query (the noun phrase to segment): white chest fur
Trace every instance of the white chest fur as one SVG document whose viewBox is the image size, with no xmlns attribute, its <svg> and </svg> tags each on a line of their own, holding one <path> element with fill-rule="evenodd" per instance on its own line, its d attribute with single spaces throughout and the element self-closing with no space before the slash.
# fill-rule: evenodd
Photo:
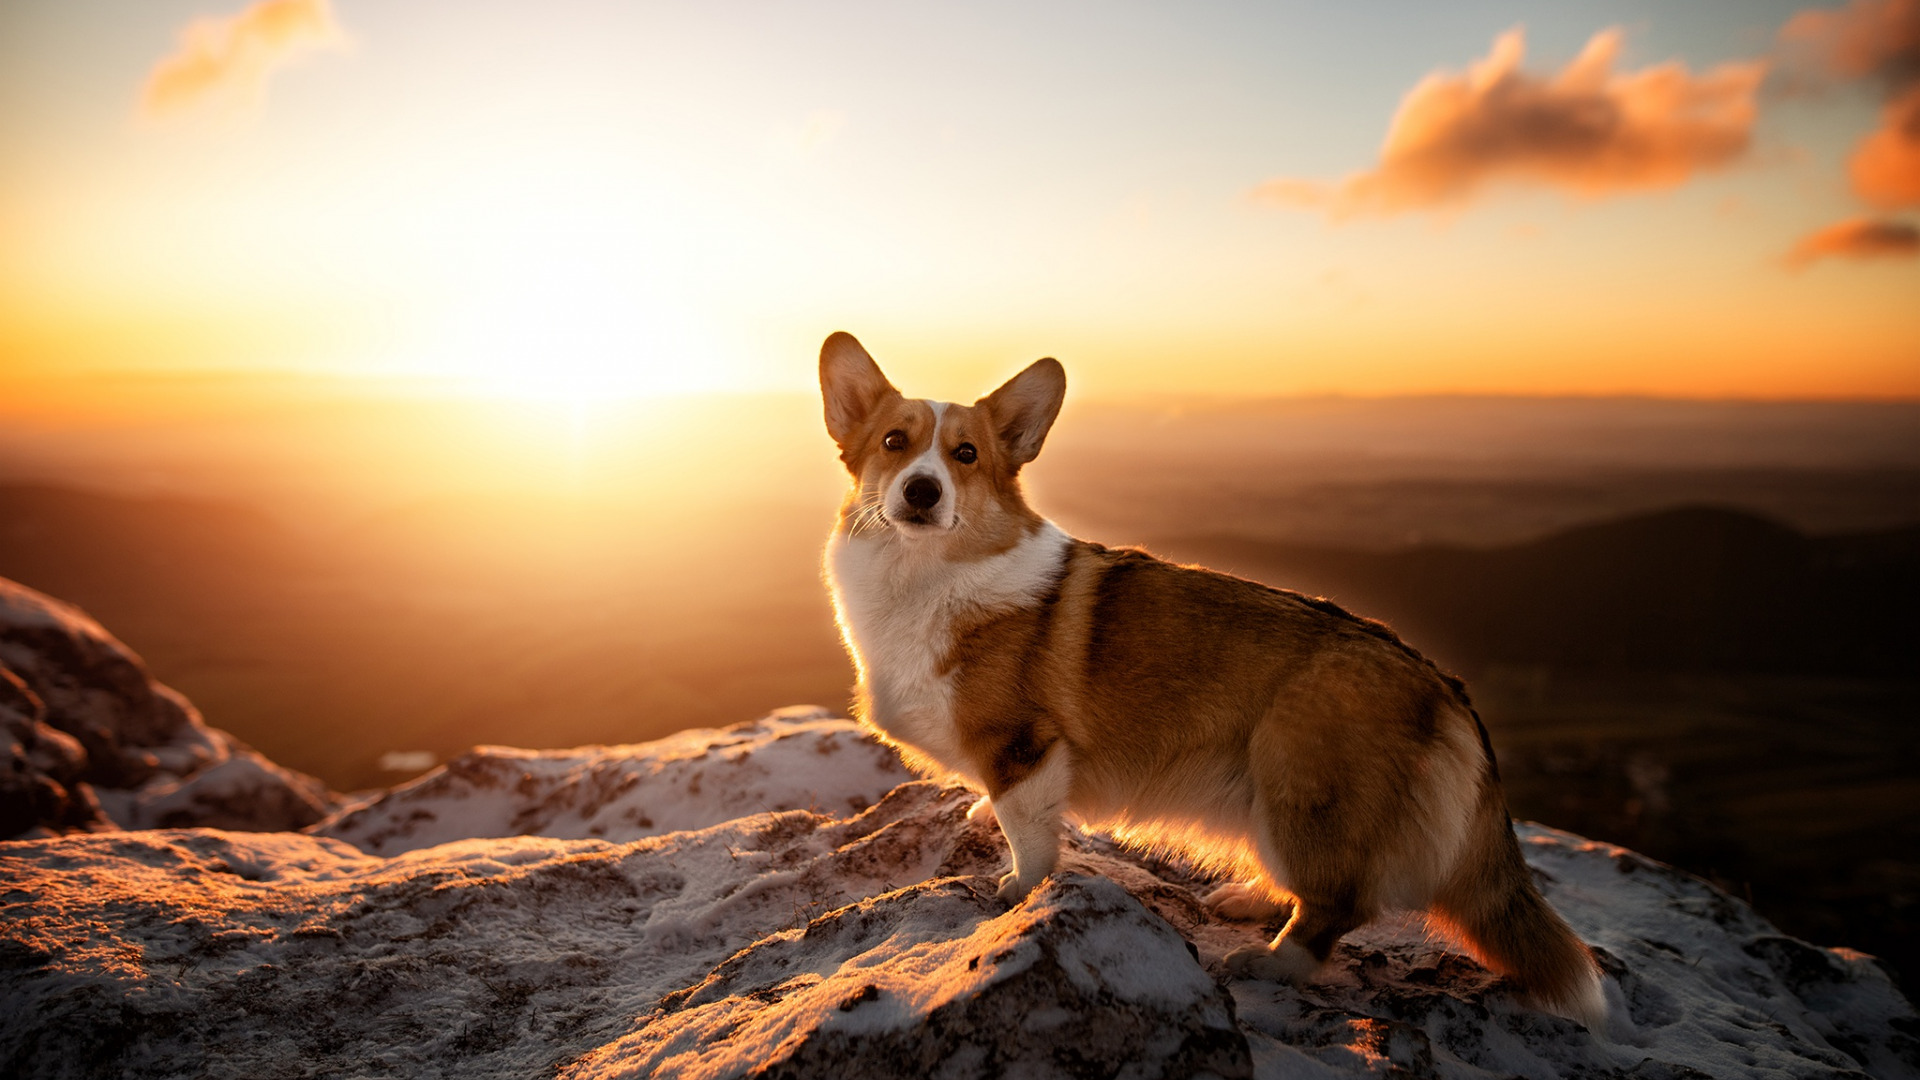
<svg viewBox="0 0 1920 1080">
<path fill-rule="evenodd" d="M 837 532 L 827 545 L 826 568 L 843 637 L 855 660 L 870 723 L 948 769 L 978 784 L 980 772 L 964 753 L 953 722 L 951 673 L 941 670 L 952 645 L 954 626 L 993 612 L 1011 610 L 1037 602 L 1058 577 L 1071 540 L 1049 521 L 1006 552 L 979 560 L 955 561 L 940 557 L 935 547 L 889 533 L 853 539 Z"/>
</svg>

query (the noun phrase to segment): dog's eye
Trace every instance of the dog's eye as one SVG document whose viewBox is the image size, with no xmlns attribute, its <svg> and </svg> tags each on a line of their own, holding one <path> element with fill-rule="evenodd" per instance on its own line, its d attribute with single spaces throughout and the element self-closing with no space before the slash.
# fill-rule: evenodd
<svg viewBox="0 0 1920 1080">
<path fill-rule="evenodd" d="M 977 456 L 976 448 L 970 443 L 962 443 L 953 450 L 953 457 L 961 463 L 969 465 L 975 463 Z"/>
<path fill-rule="evenodd" d="M 887 450 L 897 452 L 906 450 L 909 444 L 909 439 L 905 432 L 896 429 L 887 433 L 883 439 L 883 445 Z"/>
</svg>

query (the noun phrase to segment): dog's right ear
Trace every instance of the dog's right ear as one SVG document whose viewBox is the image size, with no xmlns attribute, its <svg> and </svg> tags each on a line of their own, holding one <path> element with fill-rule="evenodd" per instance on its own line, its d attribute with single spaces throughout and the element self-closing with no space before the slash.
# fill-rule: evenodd
<svg viewBox="0 0 1920 1080">
<path fill-rule="evenodd" d="M 819 368 L 827 429 L 834 440 L 844 451 L 874 409 L 887 395 L 898 393 L 868 353 L 851 334 L 836 331 L 826 339 L 821 350 Z"/>
</svg>

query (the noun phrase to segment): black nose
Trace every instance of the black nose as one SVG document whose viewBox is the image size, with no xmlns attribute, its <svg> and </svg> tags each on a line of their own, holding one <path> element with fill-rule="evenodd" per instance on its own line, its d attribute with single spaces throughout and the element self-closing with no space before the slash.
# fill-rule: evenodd
<svg viewBox="0 0 1920 1080">
<path fill-rule="evenodd" d="M 922 476 L 910 479 L 904 487 L 903 494 L 908 504 L 919 510 L 926 510 L 935 506 L 940 501 L 941 491 L 939 483 L 931 478 Z"/>
</svg>

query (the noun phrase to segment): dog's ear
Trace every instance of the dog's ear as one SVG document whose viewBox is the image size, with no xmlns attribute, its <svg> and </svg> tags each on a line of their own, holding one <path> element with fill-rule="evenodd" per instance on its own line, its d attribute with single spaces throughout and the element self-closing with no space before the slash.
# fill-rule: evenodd
<svg viewBox="0 0 1920 1080">
<path fill-rule="evenodd" d="M 835 332 L 824 341 L 820 354 L 819 371 L 824 403 L 826 427 L 834 440 L 844 451 L 876 405 L 889 394 L 898 394 L 867 352 L 853 336 L 844 332 Z"/>
<path fill-rule="evenodd" d="M 1044 358 L 1032 364 L 977 404 L 985 406 L 1011 462 L 1016 469 L 1037 457 L 1062 404 L 1066 387 L 1065 369 L 1056 359 Z"/>
</svg>

